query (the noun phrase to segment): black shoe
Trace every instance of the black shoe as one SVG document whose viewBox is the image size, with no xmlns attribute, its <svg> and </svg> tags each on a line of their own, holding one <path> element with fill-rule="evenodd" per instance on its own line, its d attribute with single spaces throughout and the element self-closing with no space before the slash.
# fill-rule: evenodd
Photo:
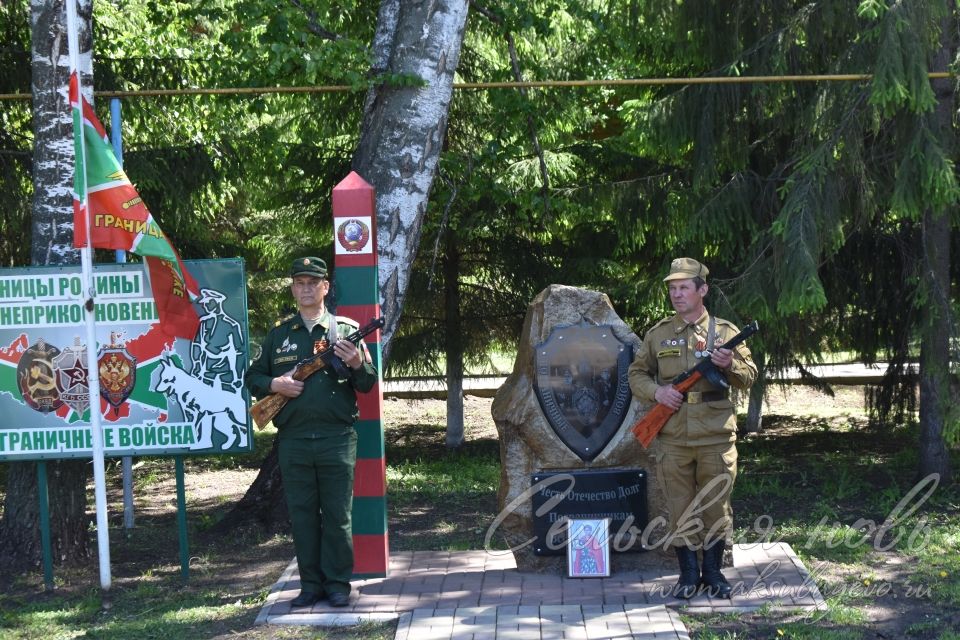
<svg viewBox="0 0 960 640">
<path fill-rule="evenodd" d="M 296 608 L 309 607 L 315 604 L 323 598 L 323 594 L 306 590 L 302 590 L 298 596 L 291 601 L 291 607 Z"/>
<path fill-rule="evenodd" d="M 677 547 L 676 551 L 680 572 L 678 581 L 673 588 L 672 593 L 675 597 L 683 599 L 689 599 L 696 595 L 699 587 L 700 573 L 696 550 L 685 547 Z"/>
<path fill-rule="evenodd" d="M 721 541 L 703 549 L 703 569 L 700 583 L 706 590 L 709 596 L 713 598 L 732 599 L 732 587 L 721 571 L 722 560 L 725 547 L 725 543 Z"/>
<path fill-rule="evenodd" d="M 349 605 L 349 594 L 340 592 L 336 592 L 328 594 L 328 599 L 330 606 L 335 607 L 345 607 Z"/>
</svg>

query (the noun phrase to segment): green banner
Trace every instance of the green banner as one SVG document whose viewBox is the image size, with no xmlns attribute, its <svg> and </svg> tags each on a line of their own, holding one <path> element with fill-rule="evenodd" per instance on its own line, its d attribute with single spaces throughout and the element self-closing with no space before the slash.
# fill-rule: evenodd
<svg viewBox="0 0 960 640">
<path fill-rule="evenodd" d="M 96 265 L 95 270 L 95 307 L 98 371 L 101 393 L 92 405 L 101 412 L 106 456 L 239 453 L 253 450 L 251 421 L 248 415 L 249 398 L 241 383 L 249 360 L 245 279 L 242 260 L 185 261 L 199 285 L 199 297 L 193 302 L 201 320 L 193 339 L 172 338 L 161 330 L 147 272 L 143 263 Z M 90 457 L 92 445 L 82 282 L 79 266 L 0 269 L 0 461 Z"/>
</svg>

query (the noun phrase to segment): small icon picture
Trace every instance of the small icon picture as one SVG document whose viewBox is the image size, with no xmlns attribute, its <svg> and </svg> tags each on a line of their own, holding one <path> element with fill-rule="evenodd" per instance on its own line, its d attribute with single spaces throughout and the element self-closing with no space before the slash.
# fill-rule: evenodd
<svg viewBox="0 0 960 640">
<path fill-rule="evenodd" d="M 568 546 L 567 550 L 568 564 L 568 578 L 606 577 L 610 576 L 609 549 L 609 532 L 610 518 L 602 519 L 574 519 L 568 520 Z"/>
</svg>

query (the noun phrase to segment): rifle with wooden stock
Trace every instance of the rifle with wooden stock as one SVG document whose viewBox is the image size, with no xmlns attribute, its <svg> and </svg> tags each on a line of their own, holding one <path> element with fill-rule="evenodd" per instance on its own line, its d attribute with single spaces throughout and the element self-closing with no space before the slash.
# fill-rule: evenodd
<svg viewBox="0 0 960 640">
<path fill-rule="evenodd" d="M 301 381 L 325 367 L 332 368 L 340 379 L 346 379 L 349 375 L 349 370 L 347 366 L 334 352 L 334 345 L 330 344 L 326 349 L 297 363 L 291 373 L 293 379 Z M 273 393 L 261 399 L 251 407 L 250 412 L 259 430 L 264 428 L 280 411 L 291 399 L 278 393 Z M 384 318 L 380 317 L 371 321 L 363 327 L 343 338 L 359 347 L 361 339 L 383 327 L 385 323 Z"/>
<path fill-rule="evenodd" d="M 708 357 L 695 366 L 680 374 L 674 379 L 672 384 L 673 388 L 682 393 L 688 392 L 693 385 L 702 378 L 705 378 L 715 386 L 725 389 L 730 386 L 721 372 Z M 648 448 L 650 444 L 669 419 L 675 410 L 658 402 L 648 413 L 631 428 L 634 435 L 641 443 L 644 448 Z M 758 324 L 755 320 L 748 325 L 730 340 L 723 344 L 720 348 L 732 349 L 760 330 Z"/>
</svg>

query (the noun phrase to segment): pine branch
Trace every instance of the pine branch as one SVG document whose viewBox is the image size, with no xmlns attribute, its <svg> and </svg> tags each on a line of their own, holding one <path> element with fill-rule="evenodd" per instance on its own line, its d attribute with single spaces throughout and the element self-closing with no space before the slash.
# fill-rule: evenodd
<svg viewBox="0 0 960 640">
<path fill-rule="evenodd" d="M 343 40 L 343 36 L 332 32 L 320 25 L 316 17 L 316 11 L 306 9 L 299 0 L 288 0 L 289 4 L 298 9 L 305 15 L 308 21 L 307 26 L 311 33 L 325 39 L 333 41 Z"/>
<path fill-rule="evenodd" d="M 528 114 L 526 119 L 534 151 L 539 160 L 540 171 L 542 180 L 542 186 L 541 191 L 543 199 L 545 216 L 549 216 L 549 176 L 543 150 L 539 140 L 536 124 L 532 116 Z M 507 41 L 513 76 L 516 82 L 523 82 L 523 78 L 519 63 L 514 37 L 512 33 L 508 31 L 503 35 Z M 475 2 L 471 2 L 471 6 L 479 13 L 495 24 L 502 27 L 503 23 L 502 19 L 491 11 Z M 517 89 L 524 99 L 528 98 L 526 88 L 521 87 Z"/>
</svg>

